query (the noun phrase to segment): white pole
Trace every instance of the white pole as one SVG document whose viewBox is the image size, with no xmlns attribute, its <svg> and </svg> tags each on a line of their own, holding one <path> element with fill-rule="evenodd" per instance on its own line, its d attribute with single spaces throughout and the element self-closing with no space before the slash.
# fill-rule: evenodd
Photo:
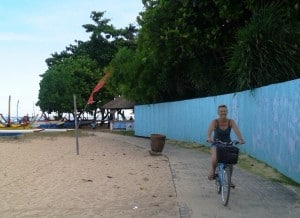
<svg viewBox="0 0 300 218">
<path fill-rule="evenodd" d="M 19 123 L 18 114 L 18 112 L 19 100 L 17 102 L 17 123 Z"/>
</svg>

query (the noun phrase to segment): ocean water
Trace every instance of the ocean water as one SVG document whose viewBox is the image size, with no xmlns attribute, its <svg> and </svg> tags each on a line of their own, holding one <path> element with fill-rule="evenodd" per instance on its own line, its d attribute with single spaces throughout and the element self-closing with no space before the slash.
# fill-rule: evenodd
<svg viewBox="0 0 300 218">
<path fill-rule="evenodd" d="M 11 116 L 10 118 L 10 122 L 13 123 L 20 123 L 21 122 L 23 117 L 21 117 Z M 0 118 L 0 122 L 3 123 L 5 122 L 1 116 Z M 8 116 L 2 116 L 4 117 L 7 122 L 8 120 Z M 32 119 L 30 116 L 29 118 L 30 122 Z"/>
</svg>

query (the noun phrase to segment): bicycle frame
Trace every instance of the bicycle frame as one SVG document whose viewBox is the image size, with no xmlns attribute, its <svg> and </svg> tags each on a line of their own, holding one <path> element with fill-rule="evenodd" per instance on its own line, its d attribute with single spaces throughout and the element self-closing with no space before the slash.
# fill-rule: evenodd
<svg viewBox="0 0 300 218">
<path fill-rule="evenodd" d="M 229 164 L 219 163 L 218 164 L 216 170 L 216 179 L 217 193 L 220 194 L 221 194 L 221 201 L 224 206 L 226 206 L 227 205 L 229 201 L 231 180 L 231 174 Z"/>
<path fill-rule="evenodd" d="M 231 169 L 230 164 L 222 163 L 218 162 L 216 169 L 216 176 L 215 174 L 216 179 L 217 193 L 220 194 L 221 194 L 221 201 L 224 206 L 227 206 L 229 200 L 231 185 Z M 229 143 L 225 143 L 220 141 L 215 141 L 217 142 L 224 145 L 234 145 L 238 144 L 238 141 L 233 141 Z"/>
</svg>

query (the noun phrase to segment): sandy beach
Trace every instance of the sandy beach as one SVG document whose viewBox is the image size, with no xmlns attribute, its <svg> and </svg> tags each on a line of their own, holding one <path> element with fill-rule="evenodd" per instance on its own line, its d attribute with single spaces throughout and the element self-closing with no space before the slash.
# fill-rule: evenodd
<svg viewBox="0 0 300 218">
<path fill-rule="evenodd" d="M 76 145 L 74 137 L 64 136 L 23 137 L 11 140 L 0 138 L 0 217 L 126 217 L 179 217 L 175 191 L 167 156 L 151 156 L 148 150 L 134 145 L 116 140 L 111 135 L 106 137 L 102 133 L 101 137 L 96 135 L 84 136 L 79 138 L 80 154 L 76 155 Z"/>
</svg>

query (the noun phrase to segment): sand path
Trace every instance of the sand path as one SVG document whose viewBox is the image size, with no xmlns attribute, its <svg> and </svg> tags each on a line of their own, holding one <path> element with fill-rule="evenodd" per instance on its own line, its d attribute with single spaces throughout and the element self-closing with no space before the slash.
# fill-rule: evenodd
<svg viewBox="0 0 300 218">
<path fill-rule="evenodd" d="M 172 217 L 179 217 L 175 191 L 170 170 L 168 158 L 164 156 L 150 156 L 148 150 L 107 137 L 93 136 L 80 138 L 80 155 L 76 155 L 75 139 L 71 137 L 47 137 L 30 139 L 25 137 L 15 140 L 0 140 L 0 217 L 124 217 L 161 217 L 165 218 Z"/>
</svg>

